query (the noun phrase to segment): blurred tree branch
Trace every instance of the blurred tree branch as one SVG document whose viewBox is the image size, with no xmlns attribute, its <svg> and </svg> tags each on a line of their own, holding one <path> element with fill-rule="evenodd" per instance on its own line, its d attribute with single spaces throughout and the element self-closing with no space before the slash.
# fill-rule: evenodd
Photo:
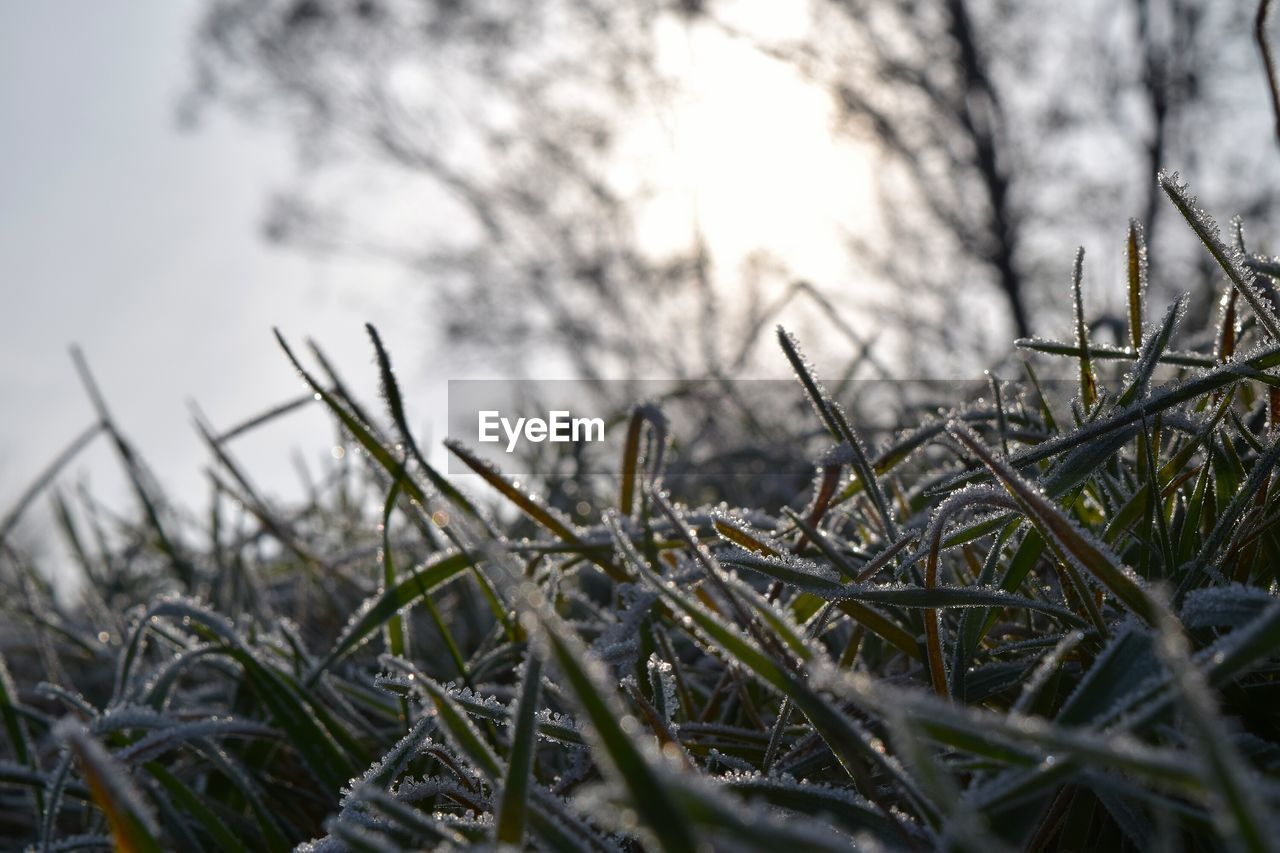
<svg viewBox="0 0 1280 853">
<path fill-rule="evenodd" d="M 452 340 L 478 352 L 558 351 L 582 376 L 599 376 L 614 368 L 692 375 L 744 369 L 765 305 L 799 306 L 775 297 L 794 276 L 778 258 L 741 270 L 728 269 L 707 245 L 692 212 L 683 244 L 656 251 L 643 240 L 638 220 L 653 191 L 645 175 L 624 175 L 630 128 L 678 94 L 680 82 L 661 66 L 661 31 L 714 28 L 791 67 L 828 94 L 844 129 L 872 143 L 878 160 L 881 233 L 849 235 L 850 259 L 871 284 L 856 293 L 907 356 L 922 360 L 967 349 L 980 360 L 993 355 L 983 343 L 1001 320 L 989 308 L 996 297 L 1017 334 L 1036 332 L 1036 314 L 1058 300 L 1071 247 L 1139 213 L 1152 241 L 1192 242 L 1179 230 L 1156 227 L 1168 214 L 1152 178 L 1158 167 L 1197 169 L 1200 185 L 1256 216 L 1264 210 L 1259 187 L 1239 178 L 1251 170 L 1229 94 L 1245 76 L 1225 44 L 1249 36 L 1250 23 L 1203 0 L 1134 0 L 1127 4 L 989 0 L 811 0 L 809 32 L 789 40 L 743 25 L 734 3 L 579 0 L 457 2 L 453 0 L 208 0 L 196 48 L 195 105 L 221 103 L 256 121 L 283 126 L 298 142 L 302 175 L 279 196 L 267 229 L 272 237 L 317 251 L 352 253 L 396 262 L 427 277 L 440 292 L 441 325 Z M 1253 23 L 1266 58 L 1263 2 Z M 744 205 L 753 179 L 743 174 Z"/>
</svg>

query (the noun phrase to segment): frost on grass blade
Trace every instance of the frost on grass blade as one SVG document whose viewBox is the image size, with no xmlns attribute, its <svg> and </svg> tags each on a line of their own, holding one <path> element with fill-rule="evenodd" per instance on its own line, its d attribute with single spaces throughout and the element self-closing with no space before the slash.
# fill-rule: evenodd
<svg viewBox="0 0 1280 853">
<path fill-rule="evenodd" d="M 1086 410 L 1092 409 L 1098 395 L 1098 390 L 1090 356 L 1088 333 L 1084 313 L 1082 289 L 1084 249 L 1078 248 L 1072 268 L 1071 282 L 1076 341 L 1079 353 L 1078 357 L 1081 398 Z"/>
<path fill-rule="evenodd" d="M 895 519 L 868 458 L 860 437 L 854 431 L 842 409 L 827 393 L 817 381 L 811 368 L 800 351 L 797 342 L 785 329 L 779 326 L 777 332 L 779 342 L 817 413 L 837 440 L 845 442 L 852 455 L 852 466 L 872 502 L 889 539 L 896 539 L 898 535 Z"/>
<path fill-rule="evenodd" d="M 721 563 L 751 570 L 804 590 L 825 596 L 838 595 L 843 586 L 838 573 L 811 560 L 784 554 L 767 555 L 736 547 L 719 552 L 718 558 Z"/>
<path fill-rule="evenodd" d="M 1053 549 L 1065 567 L 1082 569 L 1097 580 L 1128 608 L 1149 621 L 1152 616 L 1151 606 L 1139 579 L 1106 546 L 1080 527 L 1038 489 L 1019 474 L 1006 462 L 997 459 L 983 443 L 963 424 L 954 424 L 948 427 L 950 434 L 980 459 L 1012 495 L 1047 542 Z"/>
<path fill-rule="evenodd" d="M 1142 224 L 1135 219 L 1130 219 L 1127 238 L 1126 253 L 1128 280 L 1128 305 L 1129 311 L 1130 345 L 1135 352 L 1141 348 L 1143 335 L 1143 304 L 1148 284 L 1148 259 L 1147 248 Z"/>
<path fill-rule="evenodd" d="M 1227 275 L 1232 284 L 1247 301 L 1261 327 L 1265 330 L 1272 341 L 1280 340 L 1280 321 L 1266 297 L 1258 286 L 1254 273 L 1247 268 L 1240 253 L 1222 242 L 1217 224 L 1209 214 L 1198 206 L 1196 198 L 1188 193 L 1186 184 L 1181 183 L 1178 173 L 1169 174 L 1161 171 L 1157 177 L 1162 188 L 1214 258 Z"/>
<path fill-rule="evenodd" d="M 1258 587 L 1233 584 L 1225 586 L 1216 586 L 1192 591 L 1185 598 L 1180 615 L 1181 622 L 1188 628 L 1227 627 L 1243 627 L 1261 616 L 1266 609 L 1280 601 L 1274 593 Z"/>
</svg>

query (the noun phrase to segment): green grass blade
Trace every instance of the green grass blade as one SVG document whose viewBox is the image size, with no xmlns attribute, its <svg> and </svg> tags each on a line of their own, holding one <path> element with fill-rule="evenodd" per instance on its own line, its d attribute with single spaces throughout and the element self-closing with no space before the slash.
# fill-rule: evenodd
<svg viewBox="0 0 1280 853">
<path fill-rule="evenodd" d="M 533 782 L 533 762 L 537 737 L 536 716 L 540 701 L 542 669 L 541 662 L 531 654 L 526 661 L 518 702 L 514 708 L 512 718 L 513 733 L 507 773 L 499 798 L 495 824 L 495 839 L 500 844 L 522 845 L 529 806 L 530 789 Z"/>
<path fill-rule="evenodd" d="M 328 654 L 318 662 L 306 679 L 310 685 L 327 669 L 360 646 L 397 614 L 434 590 L 466 571 L 473 564 L 470 556 L 463 553 L 445 553 L 434 558 L 426 564 L 413 570 L 412 575 L 381 591 L 361 605 Z"/>
</svg>

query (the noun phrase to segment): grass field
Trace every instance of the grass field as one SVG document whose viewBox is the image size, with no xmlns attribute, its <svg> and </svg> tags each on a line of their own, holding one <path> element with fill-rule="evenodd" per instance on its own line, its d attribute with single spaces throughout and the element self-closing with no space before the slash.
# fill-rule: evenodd
<svg viewBox="0 0 1280 853">
<path fill-rule="evenodd" d="M 571 520 L 456 444 L 449 449 L 492 488 L 471 498 L 434 469 L 410 433 L 388 354 L 370 329 L 383 383 L 380 407 L 361 402 L 317 352 L 305 360 L 281 342 L 305 384 L 335 415 L 353 447 L 306 504 L 280 509 L 262 500 L 219 436 L 209 435 L 220 485 L 206 516 L 192 519 L 168 506 L 102 404 L 94 432 L 116 443 L 140 503 L 126 513 L 37 482 L 29 499 L 52 494 L 71 568 L 34 565 L 6 542 L 0 573 L 0 839 L 41 850 L 390 850 L 478 845 L 574 850 L 1117 849 L 1274 849 L 1280 789 L 1280 598 L 1280 491 L 1271 486 L 1280 451 L 1280 326 L 1271 297 L 1273 262 L 1247 254 L 1239 228 L 1228 243 L 1172 176 L 1163 187 L 1225 273 L 1214 344 L 1193 352 L 1174 348 L 1185 306 L 1146 306 L 1146 252 L 1136 223 L 1127 232 L 1129 347 L 1091 347 L 1076 274 L 1076 339 L 1026 342 L 1027 375 L 870 447 L 782 329 L 777 340 L 833 449 L 816 462 L 812 489 L 776 515 L 745 507 L 686 505 L 662 478 L 670 437 L 660 411 L 645 405 L 633 411 L 613 493 L 594 496 L 590 516 Z M 1044 397 L 1031 364 L 1066 358 L 1079 381 L 1068 404 Z M 82 599 L 70 604 L 48 578 L 82 574 Z M 0 523 L 7 538 L 30 499 Z"/>
</svg>

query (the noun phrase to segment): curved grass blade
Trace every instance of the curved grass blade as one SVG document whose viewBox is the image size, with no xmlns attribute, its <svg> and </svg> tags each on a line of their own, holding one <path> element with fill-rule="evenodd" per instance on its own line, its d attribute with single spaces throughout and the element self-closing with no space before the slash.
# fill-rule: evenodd
<svg viewBox="0 0 1280 853">
<path fill-rule="evenodd" d="M 521 489 L 504 475 L 492 464 L 479 458 L 457 440 L 446 440 L 444 445 L 475 473 L 480 476 L 532 520 L 574 549 L 580 549 L 581 553 L 598 566 L 615 580 L 626 580 L 626 576 L 611 562 L 589 548 L 572 528 L 568 521 Z"/>
<path fill-rule="evenodd" d="M 424 505 L 428 502 L 428 494 L 404 471 L 404 464 L 378 440 L 365 421 L 316 380 L 301 364 L 277 328 L 274 333 L 278 343 L 301 378 L 326 405 L 344 427 L 370 456 L 392 477 L 401 482 L 403 490 L 412 499 Z M 452 503 L 484 525 L 488 522 L 471 501 L 451 484 L 432 467 L 424 464 L 423 470 L 432 486 Z"/>
<path fill-rule="evenodd" d="M 374 633 L 396 615 L 422 597 L 461 574 L 473 565 L 471 557 L 464 553 L 446 553 L 435 558 L 422 567 L 413 569 L 412 576 L 399 581 L 396 585 L 383 590 L 362 604 L 329 653 L 316 664 L 306 679 L 308 685 L 313 684 L 324 671 L 368 640 Z"/>
<path fill-rule="evenodd" d="M 90 735 L 85 728 L 73 719 L 66 719 L 56 727 L 56 733 L 75 756 L 95 802 L 106 816 L 116 848 L 124 853 L 160 853 L 163 849 L 159 839 L 159 827 L 154 816 L 131 781 L 128 770 L 116 761 L 99 742 Z"/>
<path fill-rule="evenodd" d="M 497 783 L 505 772 L 501 761 L 488 743 L 484 740 L 463 709 L 446 689 L 430 678 L 423 676 L 415 680 L 434 705 L 443 727 L 455 747 L 467 757 L 475 768 L 480 771 L 489 782 Z"/>
<path fill-rule="evenodd" d="M 667 422 L 660 409 L 652 405 L 641 405 L 634 408 L 629 422 L 623 450 L 619 505 L 620 512 L 629 517 L 633 514 L 634 496 L 640 472 L 641 441 L 643 426 L 648 423 L 652 433 L 652 442 L 655 449 L 655 458 L 650 463 L 651 477 L 650 489 L 658 486 L 656 479 L 662 468 L 667 442 Z"/>
<path fill-rule="evenodd" d="M 840 406 L 829 398 L 825 391 L 814 377 L 795 340 L 786 330 L 779 326 L 777 332 L 778 341 L 817 413 L 834 437 L 847 445 L 851 454 L 851 463 L 857 476 L 870 498 L 883 525 L 888 539 L 895 541 L 898 537 L 897 527 L 874 470 L 867 457 L 860 438 L 853 430 Z"/>
</svg>

